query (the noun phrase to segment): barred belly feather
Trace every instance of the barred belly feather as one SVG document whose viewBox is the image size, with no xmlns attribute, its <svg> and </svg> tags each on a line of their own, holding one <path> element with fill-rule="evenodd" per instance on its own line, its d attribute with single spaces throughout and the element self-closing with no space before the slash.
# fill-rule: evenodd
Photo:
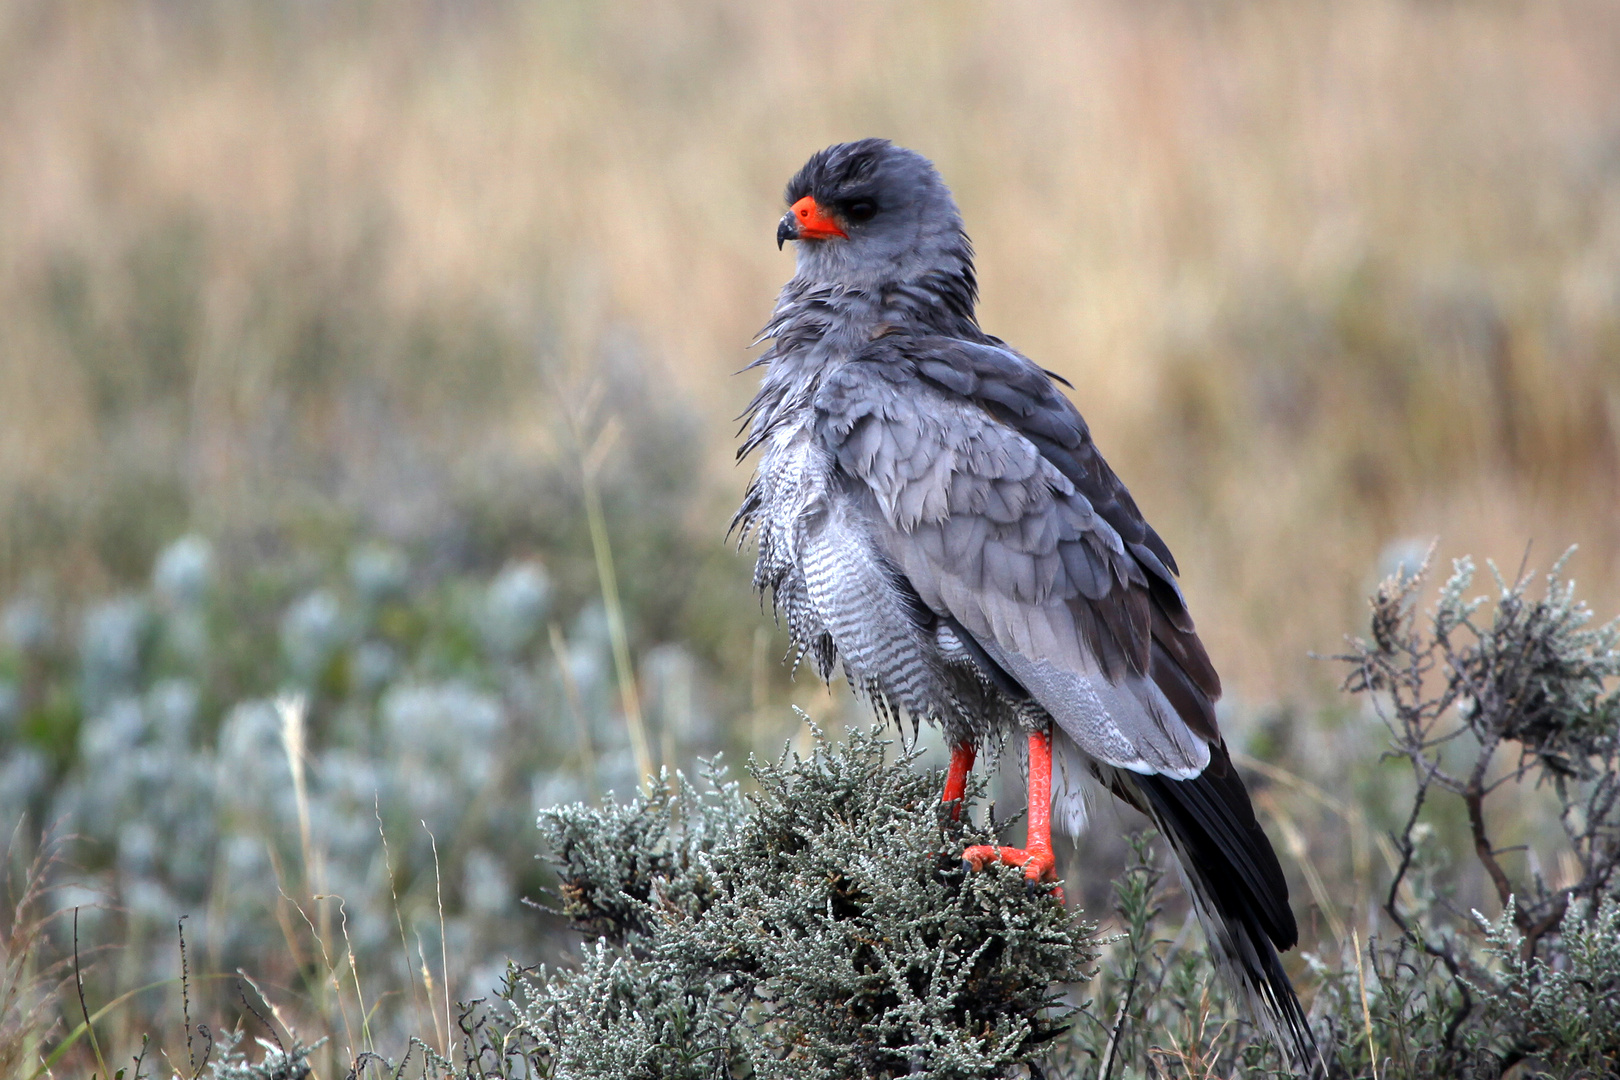
<svg viewBox="0 0 1620 1080">
<path fill-rule="evenodd" d="M 825 680 L 841 662 L 851 687 L 869 698 L 884 713 L 961 729 L 970 721 L 967 703 L 961 701 L 963 679 L 973 682 L 965 653 L 955 666 L 941 650 L 932 626 L 933 616 L 921 609 L 885 556 L 871 542 L 876 530 L 856 502 L 838 489 L 834 463 L 805 425 L 787 426 L 771 439 L 758 469 L 759 506 L 756 516 L 759 546 L 755 586 L 770 589 L 797 649 L 810 655 Z"/>
</svg>

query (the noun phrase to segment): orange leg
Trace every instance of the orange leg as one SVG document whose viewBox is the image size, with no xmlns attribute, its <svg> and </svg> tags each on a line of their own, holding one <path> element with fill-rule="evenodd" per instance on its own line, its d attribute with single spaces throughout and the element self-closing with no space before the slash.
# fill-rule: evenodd
<svg viewBox="0 0 1620 1080">
<path fill-rule="evenodd" d="M 1049 729 L 1029 736 L 1029 764 L 1026 850 L 990 845 L 978 845 L 966 848 L 962 859 L 974 870 L 982 870 L 987 865 L 998 862 L 1021 867 L 1031 881 L 1055 881 L 1055 859 L 1051 839 L 1051 735 Z"/>
<path fill-rule="evenodd" d="M 947 803 L 955 802 L 959 804 L 952 810 L 952 820 L 960 819 L 961 808 L 960 801 L 964 798 L 967 779 L 976 758 L 976 748 L 971 742 L 964 742 L 952 747 L 949 767 L 941 801 Z"/>
</svg>

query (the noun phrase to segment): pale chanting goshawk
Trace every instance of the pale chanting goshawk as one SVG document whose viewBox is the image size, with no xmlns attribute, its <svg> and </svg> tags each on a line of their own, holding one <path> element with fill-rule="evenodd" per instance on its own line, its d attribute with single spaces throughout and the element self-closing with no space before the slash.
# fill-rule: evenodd
<svg viewBox="0 0 1620 1080">
<path fill-rule="evenodd" d="M 1051 810 L 1072 830 L 1084 825 L 1084 785 L 1094 781 L 1151 818 L 1172 846 L 1217 965 L 1301 1069 L 1317 1058 L 1307 1020 L 1277 954 L 1298 942 L 1284 875 L 1218 732 L 1213 706 L 1221 685 L 1187 610 L 1172 554 L 1098 451 L 1085 422 L 1048 372 L 978 326 L 973 253 L 954 199 L 930 161 L 883 139 L 866 139 L 817 151 L 789 183 L 777 241 L 796 240 L 796 273 L 783 289 L 760 340 L 770 340 L 739 457 L 758 449 L 761 458 L 734 524 L 759 541 L 755 586 L 770 590 L 796 644 L 828 679 L 841 664 L 850 683 L 886 713 L 898 710 L 941 727 L 952 752 L 943 799 L 960 800 L 980 743 L 1005 731 L 1028 734 L 1027 848 L 971 846 L 962 857 L 975 870 L 997 861 L 1020 866 L 1033 881 L 1054 879 Z"/>
</svg>

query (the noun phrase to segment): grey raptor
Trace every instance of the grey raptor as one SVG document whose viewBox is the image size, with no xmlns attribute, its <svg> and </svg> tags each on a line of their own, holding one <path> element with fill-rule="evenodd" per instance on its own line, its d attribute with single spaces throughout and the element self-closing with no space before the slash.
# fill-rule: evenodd
<svg viewBox="0 0 1620 1080">
<path fill-rule="evenodd" d="M 1054 879 L 1051 808 L 1071 831 L 1084 825 L 1084 784 L 1093 781 L 1151 817 L 1173 848 L 1217 965 L 1303 1069 L 1316 1057 L 1309 1025 L 1277 954 L 1298 941 L 1284 875 L 1219 734 L 1213 707 L 1221 687 L 1177 584 L 1175 559 L 1094 445 L 1085 422 L 1048 372 L 978 327 L 973 253 L 954 199 L 928 159 L 883 140 L 867 139 L 817 151 L 790 182 L 776 241 L 796 240 L 796 268 L 762 334 L 764 377 L 747 413 L 741 456 L 760 450 L 758 467 L 733 526 L 757 535 L 756 588 L 770 590 L 796 644 L 827 679 L 841 663 L 850 684 L 885 712 L 897 710 L 941 726 L 953 751 L 943 799 L 960 800 L 979 745 L 1005 731 L 1028 735 L 1029 803 L 1027 848 L 972 846 L 962 856 L 976 870 L 996 861 L 1020 866 L 1033 881 Z"/>
</svg>

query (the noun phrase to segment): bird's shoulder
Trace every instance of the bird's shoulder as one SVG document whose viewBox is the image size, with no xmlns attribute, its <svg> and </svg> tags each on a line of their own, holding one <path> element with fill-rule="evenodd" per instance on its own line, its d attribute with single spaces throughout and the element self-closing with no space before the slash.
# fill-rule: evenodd
<svg viewBox="0 0 1620 1080">
<path fill-rule="evenodd" d="M 1078 495 L 1128 546 L 1142 548 L 1149 571 L 1159 571 L 1168 583 L 1179 570 L 1168 547 L 1144 517 L 1127 488 L 1100 452 L 1082 415 L 1058 385 L 1061 379 L 994 337 L 979 341 L 930 334 L 889 333 L 879 337 L 825 375 L 813 401 L 821 432 L 840 449 L 853 435 L 873 449 L 892 439 L 917 460 L 954 447 L 929 445 L 939 439 L 969 441 L 986 452 L 954 457 L 959 469 L 990 471 L 990 479 L 1050 479 L 1053 472 L 1062 478 L 1057 495 Z M 1032 463 L 1026 447 L 1039 459 Z"/>
</svg>

